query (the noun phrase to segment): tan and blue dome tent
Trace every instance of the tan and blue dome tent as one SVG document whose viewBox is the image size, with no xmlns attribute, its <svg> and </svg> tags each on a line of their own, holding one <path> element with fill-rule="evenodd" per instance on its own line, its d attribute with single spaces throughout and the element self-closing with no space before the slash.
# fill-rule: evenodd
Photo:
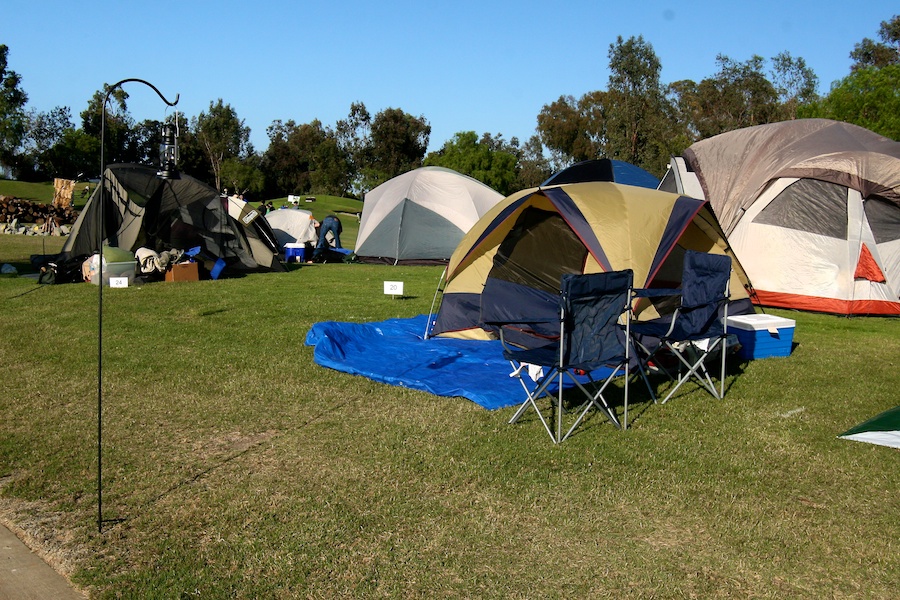
<svg viewBox="0 0 900 600">
<path fill-rule="evenodd" d="M 446 263 L 464 235 L 488 210 L 503 199 L 503 195 L 477 180 L 444 167 L 423 167 L 400 175 L 380 185 L 365 195 L 355 253 L 360 260 L 366 262 L 385 262 L 393 264 Z"/>
<path fill-rule="evenodd" d="M 804 119 L 752 127 L 724 133 L 693 144 L 679 157 L 673 159 L 659 189 L 707 198 L 753 284 L 760 305 L 850 315 L 900 315 L 900 144 L 858 126 L 824 119 Z"/>
<path fill-rule="evenodd" d="M 457 246 L 448 265 L 444 293 L 432 332 L 436 335 L 469 339 L 490 339 L 493 333 L 480 322 L 482 302 L 500 303 L 519 315 L 556 313 L 561 275 L 632 269 L 637 288 L 676 288 L 681 280 L 684 254 L 687 249 L 731 256 L 733 265 L 730 315 L 754 311 L 748 297 L 750 285 L 740 265 L 728 247 L 725 236 L 706 201 L 645 188 L 606 182 L 585 182 L 524 190 L 506 198 L 481 218 Z M 644 301 L 636 306 L 636 317 L 643 320 L 655 318 L 667 311 Z M 505 285 L 484 290 L 488 277 Z"/>
<path fill-rule="evenodd" d="M 251 210 L 243 203 L 233 206 L 212 187 L 183 173 L 178 179 L 164 180 L 157 177 L 157 169 L 133 164 L 109 165 L 104 174 L 104 207 L 100 205 L 100 185 L 95 189 L 78 218 L 61 252 L 62 260 L 96 253 L 101 243 L 134 252 L 143 246 L 157 252 L 173 249 L 186 250 L 200 246 L 199 260 L 203 260 L 209 270 L 219 260 L 224 262 L 223 274 L 227 276 L 259 271 L 284 271 L 277 255 L 278 250 L 273 232 L 266 221 L 255 210 Z M 104 209 L 104 230 L 101 234 L 99 212 Z"/>
</svg>

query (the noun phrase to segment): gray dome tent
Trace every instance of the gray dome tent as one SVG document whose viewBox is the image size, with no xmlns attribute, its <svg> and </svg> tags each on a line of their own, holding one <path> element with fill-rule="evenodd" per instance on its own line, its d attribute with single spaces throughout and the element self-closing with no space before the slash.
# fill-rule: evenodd
<svg viewBox="0 0 900 600">
<path fill-rule="evenodd" d="M 409 171 L 383 183 L 365 195 L 355 254 L 364 262 L 385 262 L 393 264 L 439 263 L 447 261 L 462 238 L 483 214 L 503 199 L 502 195 L 476 179 L 447 168 L 431 166 Z"/>
</svg>

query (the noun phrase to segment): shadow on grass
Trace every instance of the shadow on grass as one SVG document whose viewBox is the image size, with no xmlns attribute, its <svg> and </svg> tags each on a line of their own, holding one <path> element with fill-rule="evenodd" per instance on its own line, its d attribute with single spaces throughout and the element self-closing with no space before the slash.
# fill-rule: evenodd
<svg viewBox="0 0 900 600">
<path fill-rule="evenodd" d="M 645 413 L 664 398 L 675 382 L 666 375 L 665 371 L 660 370 L 648 375 L 648 379 L 653 396 L 639 376 L 632 371 L 633 378 L 629 383 L 629 399 L 627 424 L 629 428 L 640 421 Z M 568 427 L 587 405 L 585 397 L 578 389 L 573 387 L 565 390 L 563 394 L 563 419 L 569 421 Z M 619 381 L 603 390 L 603 396 L 607 404 L 621 423 L 624 419 L 625 395 L 624 385 Z M 725 397 L 749 362 L 732 357 L 726 363 Z M 605 414 L 595 408 L 587 414 L 584 419 L 570 437 L 574 437 L 584 432 L 599 417 L 601 425 L 610 423 Z M 547 405 L 548 397 L 542 399 L 545 419 L 555 424 L 557 417 L 557 401 L 555 395 Z M 696 391 L 705 389 L 695 381 L 687 381 L 669 401 L 691 395 Z M 532 409 L 525 412 L 518 423 L 527 424 L 532 422 L 540 423 Z M 587 388 L 594 393 L 602 386 L 602 382 L 596 382 Z M 671 373 L 677 377 L 677 371 L 671 368 Z M 716 376 L 713 383 L 717 383 Z"/>
<path fill-rule="evenodd" d="M 277 434 L 263 436 L 243 449 L 231 454 L 214 464 L 188 477 L 182 479 L 142 505 L 139 510 L 145 510 L 185 487 L 198 481 L 236 460 L 249 454 L 265 443 L 271 441 Z M 324 410 L 315 415 L 299 426 L 296 430 L 301 430 L 330 414 L 349 405 L 351 401 L 347 400 Z M 127 516 L 109 519 L 103 519 L 100 525 L 108 524 L 113 527 L 127 521 Z"/>
</svg>

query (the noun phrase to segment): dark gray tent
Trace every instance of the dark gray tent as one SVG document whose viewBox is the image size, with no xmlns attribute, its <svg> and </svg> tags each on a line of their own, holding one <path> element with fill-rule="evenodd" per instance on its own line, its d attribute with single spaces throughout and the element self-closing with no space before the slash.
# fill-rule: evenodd
<svg viewBox="0 0 900 600">
<path fill-rule="evenodd" d="M 182 174 L 178 179 L 164 180 L 157 177 L 155 168 L 129 164 L 110 165 L 104 173 L 104 233 L 100 235 L 100 185 L 96 188 L 76 222 L 62 250 L 62 260 L 97 253 L 102 238 L 104 244 L 133 252 L 142 246 L 158 252 L 173 249 L 186 250 L 200 246 L 199 259 L 204 261 L 208 270 L 219 258 L 224 261 L 223 275 L 234 275 L 257 271 L 285 270 L 277 257 L 278 250 L 274 235 L 264 218 L 236 219 L 229 216 L 226 198 L 222 198 L 214 188 L 192 177 Z"/>
</svg>

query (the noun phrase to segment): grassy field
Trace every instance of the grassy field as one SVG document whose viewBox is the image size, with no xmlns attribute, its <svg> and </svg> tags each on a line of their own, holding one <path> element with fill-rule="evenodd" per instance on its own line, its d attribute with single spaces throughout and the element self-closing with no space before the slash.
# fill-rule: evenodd
<svg viewBox="0 0 900 600">
<path fill-rule="evenodd" d="M 53 182 L 39 183 L 30 183 L 4 179 L 0 179 L 0 195 L 14 197 L 35 202 L 51 203 L 53 199 L 54 193 Z M 76 186 L 76 191 L 74 201 L 76 206 L 83 205 L 85 200 L 79 198 L 80 190 L 84 187 L 83 183 Z M 95 187 L 91 184 L 91 188 Z"/>
<path fill-rule="evenodd" d="M 837 439 L 838 433 L 896 404 L 900 382 L 900 320 L 847 318 L 773 311 L 798 321 L 792 357 L 733 364 L 724 401 L 695 391 L 656 407 L 637 400 L 631 429 L 622 433 L 597 417 L 556 448 L 533 416 L 508 427 L 512 409 L 487 411 L 464 399 L 439 397 L 321 368 L 302 341 L 312 324 L 326 320 L 369 321 L 427 313 L 441 269 L 332 263 L 230 280 L 136 286 L 104 292 L 103 333 L 103 533 L 97 532 L 97 288 L 86 284 L 39 286 L 27 278 L 0 278 L 0 387 L 0 518 L 77 585 L 97 598 L 432 598 L 896 598 L 900 581 L 898 471 L 900 453 L 888 448 Z M 41 250 L 41 239 L 0 236 L 0 263 L 20 264 Z M 382 294 L 383 280 L 403 280 L 408 298 L 394 299 Z"/>
</svg>

